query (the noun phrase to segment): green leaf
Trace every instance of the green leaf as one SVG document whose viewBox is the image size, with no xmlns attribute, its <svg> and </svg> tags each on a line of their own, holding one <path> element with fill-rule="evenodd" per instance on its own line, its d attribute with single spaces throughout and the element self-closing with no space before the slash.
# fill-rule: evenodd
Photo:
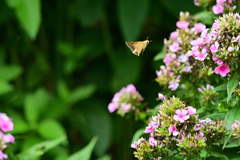
<svg viewBox="0 0 240 160">
<path fill-rule="evenodd" d="M 101 17 L 103 10 L 104 12 L 104 8 L 106 1 L 107 0 L 83 0 L 79 1 L 75 1 L 77 2 L 73 5 L 74 16 L 75 15 L 82 25 L 83 26 L 88 27 L 86 26 L 90 26 L 97 22 Z"/>
<path fill-rule="evenodd" d="M 160 60 L 164 58 L 166 54 L 165 55 L 166 47 L 165 45 L 164 45 L 161 52 L 160 52 L 154 57 L 154 61 L 156 61 Z"/>
<path fill-rule="evenodd" d="M 49 150 L 55 147 L 64 141 L 65 141 L 66 137 L 60 137 L 60 138 L 53 140 L 45 141 L 35 145 L 28 149 L 22 152 L 17 155 L 16 156 L 16 160 L 30 160 L 34 158 L 35 157 L 39 157 Z"/>
<path fill-rule="evenodd" d="M 14 111 L 12 115 L 11 113 L 11 117 L 12 119 L 14 124 L 14 128 L 13 131 L 10 132 L 14 134 L 24 133 L 28 131 L 29 130 L 29 126 L 28 125 L 24 120 L 21 115 L 15 112 Z"/>
<path fill-rule="evenodd" d="M 20 66 L 14 65 L 9 66 L 7 65 L 1 65 L 0 68 L 0 79 L 3 80 L 9 81 L 14 79 L 19 76 L 22 72 L 22 70 Z"/>
<path fill-rule="evenodd" d="M 81 160 L 79 159 L 84 160 L 90 160 L 91 155 L 94 148 L 98 139 L 97 137 L 93 137 L 90 143 L 82 149 L 79 151 L 75 153 L 74 154 L 67 158 L 67 160 Z"/>
<path fill-rule="evenodd" d="M 224 149 L 228 141 L 232 134 L 231 127 L 231 126 L 234 122 L 236 120 L 240 120 L 240 110 L 239 106 L 236 106 L 230 110 L 227 114 L 225 119 L 226 123 L 226 129 L 227 133 L 231 133 L 230 134 L 229 136 L 225 136 L 224 138 L 224 142 L 223 149 Z"/>
<path fill-rule="evenodd" d="M 135 133 L 132 139 L 132 142 L 130 143 L 133 143 L 139 139 L 144 133 L 143 130 L 144 132 L 145 128 L 140 128 L 142 129 L 138 129 Z"/>
<path fill-rule="evenodd" d="M 149 1 L 147 0 L 118 0 L 117 6 L 118 8 L 118 12 L 120 27 L 124 37 L 126 41 L 134 41 L 139 35 L 141 31 L 145 21 L 147 14 L 149 6 Z"/>
<path fill-rule="evenodd" d="M 14 8 L 18 6 L 19 4 L 20 2 L 21 4 L 21 0 L 5 0 L 7 5 L 12 8 Z"/>
<path fill-rule="evenodd" d="M 200 119 L 204 119 L 209 118 L 214 121 L 217 121 L 217 119 L 220 120 L 224 120 L 226 116 L 226 113 L 213 113 L 215 114 L 210 114 L 205 116 L 202 118 Z"/>
<path fill-rule="evenodd" d="M 66 133 L 64 129 L 61 124 L 57 121 L 53 119 L 45 119 L 45 120 L 39 123 L 37 131 L 38 131 L 38 132 L 43 138 L 48 139 L 56 139 L 65 135 L 66 135 Z"/>
<path fill-rule="evenodd" d="M 78 103 L 78 108 L 74 107 L 71 113 L 71 121 L 77 128 L 81 134 L 84 138 L 84 139 L 90 141 L 94 135 L 99 137 L 99 139 L 94 150 L 95 155 L 101 156 L 106 153 L 107 149 L 108 149 L 111 142 L 112 134 L 112 120 L 108 111 L 106 108 L 106 102 L 101 99 L 100 99 L 95 98 L 97 97 L 85 100 Z"/>
<path fill-rule="evenodd" d="M 227 95 L 228 93 L 227 99 L 227 103 L 230 101 L 232 94 L 234 90 L 238 84 L 237 76 L 237 72 L 235 72 L 230 78 L 227 84 Z"/>
<path fill-rule="evenodd" d="M 227 156 L 214 151 L 211 152 L 211 153 L 214 157 L 218 157 L 226 160 L 229 160 Z"/>
<path fill-rule="evenodd" d="M 223 84 L 214 88 L 214 91 L 218 91 L 227 90 L 227 84 Z"/>
<path fill-rule="evenodd" d="M 234 148 L 240 146 L 240 144 L 238 140 L 236 140 L 232 142 L 225 146 L 225 148 Z"/>
<path fill-rule="evenodd" d="M 35 39 L 37 35 L 40 26 L 41 20 L 41 1 L 39 0 L 17 0 L 19 1 L 14 0 L 14 2 L 9 2 L 13 0 L 6 0 L 8 5 L 14 9 L 17 17 L 22 26 L 27 33 L 31 39 Z"/>
<path fill-rule="evenodd" d="M 39 110 L 36 104 L 35 98 L 34 95 L 28 94 L 30 95 L 26 95 L 24 102 L 24 111 L 25 117 L 30 125 L 31 128 L 35 128 L 36 126 L 39 115 Z"/>
<path fill-rule="evenodd" d="M 13 90 L 13 88 L 11 84 L 10 84 L 6 81 L 0 80 L 0 95 L 2 95 L 7 93 Z"/>
<path fill-rule="evenodd" d="M 69 103 L 71 104 L 76 103 L 76 102 L 90 97 L 96 90 L 96 86 L 92 84 L 87 84 L 89 85 L 85 85 L 77 88 L 78 89 L 73 90 L 69 98 Z"/>
<path fill-rule="evenodd" d="M 208 25 L 212 25 L 214 21 L 216 18 L 216 17 L 213 12 L 204 11 L 202 12 L 196 13 L 194 16 L 194 18 L 198 21 L 202 22 L 204 24 Z"/>
<path fill-rule="evenodd" d="M 106 155 L 102 157 L 97 159 L 98 160 L 111 160 L 112 159 L 110 155 Z"/>
<path fill-rule="evenodd" d="M 66 83 L 62 80 L 60 80 L 59 82 L 58 80 L 57 88 L 58 94 L 61 98 L 62 100 L 67 101 L 68 101 L 68 100 L 70 93 L 69 89 Z"/>
</svg>

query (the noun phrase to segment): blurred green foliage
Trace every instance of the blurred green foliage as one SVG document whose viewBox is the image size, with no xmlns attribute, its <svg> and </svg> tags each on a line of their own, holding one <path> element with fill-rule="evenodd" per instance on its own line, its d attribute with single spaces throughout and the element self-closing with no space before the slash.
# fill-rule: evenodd
<svg viewBox="0 0 240 160">
<path fill-rule="evenodd" d="M 159 68 L 161 62 L 154 62 L 153 58 L 161 50 L 163 39 L 168 37 L 170 32 L 175 31 L 175 24 L 181 11 L 189 11 L 192 15 L 199 10 L 194 5 L 192 0 L 118 0 L 114 1 L 106 0 L 74 0 L 70 1 L 64 0 L 6 0 L 0 2 L 0 27 L 1 31 L 0 48 L 0 90 L 1 112 L 5 112 L 13 119 L 14 125 L 13 133 L 16 138 L 16 143 L 10 146 L 7 152 L 10 159 L 47 159 L 59 160 L 73 159 L 77 154 L 81 155 L 84 147 L 89 143 L 86 154 L 90 154 L 92 159 L 106 160 L 113 159 L 117 160 L 134 159 L 130 146 L 132 137 L 141 124 L 133 123 L 132 119 L 123 119 L 108 112 L 107 107 L 114 93 L 130 83 L 134 84 L 139 91 L 148 102 L 150 108 L 158 103 L 154 100 L 161 89 L 154 81 L 155 77 L 155 70 Z M 124 41 L 144 40 L 148 37 L 153 41 L 148 46 L 143 56 L 138 57 L 132 54 Z M 93 136 L 98 136 L 98 141 L 94 140 L 90 143 Z M 95 151 L 91 154 L 93 147 Z M 67 139 L 62 138 L 65 135 Z M 45 151 L 46 153 L 40 157 Z"/>
</svg>

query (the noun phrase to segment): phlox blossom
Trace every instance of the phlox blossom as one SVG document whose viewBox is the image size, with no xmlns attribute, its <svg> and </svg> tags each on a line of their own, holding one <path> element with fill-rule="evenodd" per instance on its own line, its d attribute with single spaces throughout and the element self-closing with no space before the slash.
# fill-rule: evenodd
<svg viewBox="0 0 240 160">
<path fill-rule="evenodd" d="M 126 114 L 131 108 L 131 104 L 121 103 L 121 107 L 125 112 Z"/>
<path fill-rule="evenodd" d="M 13 130 L 13 125 L 14 125 L 11 118 L 10 118 L 4 113 L 0 113 L 0 129 L 5 132 Z"/>
<path fill-rule="evenodd" d="M 194 28 L 198 31 L 196 32 L 200 33 L 207 28 L 206 27 L 204 24 L 200 23 L 196 23 L 194 26 Z"/>
<path fill-rule="evenodd" d="M 174 126 L 176 125 L 171 125 L 169 128 L 169 132 L 170 134 L 173 133 L 173 136 L 177 136 L 179 132 L 178 132 L 176 127 Z"/>
<path fill-rule="evenodd" d="M 158 97 L 159 99 L 164 100 L 166 98 L 162 95 L 164 94 L 158 93 Z"/>
<path fill-rule="evenodd" d="M 149 144 L 152 146 L 157 146 L 157 140 L 154 139 L 154 137 L 150 137 L 149 140 Z"/>
<path fill-rule="evenodd" d="M 185 122 L 185 120 L 189 119 L 189 115 L 187 115 L 188 113 L 188 111 L 184 109 L 178 109 L 178 111 L 177 109 L 175 113 L 178 114 L 173 116 L 173 117 L 175 120 L 180 122 L 183 123 Z"/>
<path fill-rule="evenodd" d="M 224 64 L 220 66 L 215 68 L 214 72 L 217 74 L 219 74 L 223 77 L 225 77 L 227 74 L 228 73 L 230 72 L 230 69 L 228 64 Z"/>
<path fill-rule="evenodd" d="M 224 12 L 224 8 L 221 4 L 217 4 L 213 6 L 212 9 L 214 14 L 216 14 L 216 15 Z"/>
<path fill-rule="evenodd" d="M 170 91 L 174 91 L 178 88 L 179 84 L 177 81 L 170 81 L 169 83 L 169 87 L 168 88 L 172 90 Z"/>
<path fill-rule="evenodd" d="M 133 84 L 129 84 L 127 87 L 127 90 L 134 93 L 135 91 L 136 93 L 136 89 L 134 85 Z"/>
<path fill-rule="evenodd" d="M 136 140 L 135 142 L 131 144 L 131 148 L 136 148 L 138 144 L 138 142 Z"/>
<path fill-rule="evenodd" d="M 191 106 L 188 106 L 187 108 L 188 110 L 188 114 L 191 115 L 196 113 L 196 109 Z"/>
<path fill-rule="evenodd" d="M 117 109 L 118 109 L 119 106 L 117 104 L 113 103 L 109 103 L 108 108 L 109 112 L 111 113 L 115 111 Z"/>
<path fill-rule="evenodd" d="M 173 44 L 169 46 L 169 50 L 173 52 L 177 52 L 180 48 L 178 43 L 174 42 Z"/>
<path fill-rule="evenodd" d="M 176 39 L 178 38 L 179 34 L 179 33 L 175 31 L 176 32 L 172 32 L 170 35 L 171 38 Z"/>
<path fill-rule="evenodd" d="M 176 24 L 177 27 L 181 29 L 184 29 L 188 27 L 189 23 L 190 22 L 184 21 L 178 21 Z"/>
<path fill-rule="evenodd" d="M 9 157 L 0 150 L 0 158 L 1 160 L 6 159 Z"/>
</svg>

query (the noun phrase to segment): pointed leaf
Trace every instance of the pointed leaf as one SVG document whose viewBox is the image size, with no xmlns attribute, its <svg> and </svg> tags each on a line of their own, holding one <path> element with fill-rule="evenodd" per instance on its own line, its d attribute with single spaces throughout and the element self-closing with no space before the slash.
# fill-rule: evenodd
<svg viewBox="0 0 240 160">
<path fill-rule="evenodd" d="M 160 52 L 154 57 L 154 61 L 156 61 L 160 60 L 164 58 L 166 54 L 165 55 L 166 47 L 165 45 L 164 45 L 161 52 Z"/>
<path fill-rule="evenodd" d="M 13 90 L 13 88 L 11 84 L 10 84 L 6 81 L 0 80 L 0 95 L 2 95 L 7 93 Z"/>
<path fill-rule="evenodd" d="M 5 65 L 1 65 L 0 68 L 0 79 L 3 80 L 8 80 L 6 81 L 12 80 L 19 76 L 21 74 L 22 70 L 20 66 L 14 65 L 9 66 Z"/>
<path fill-rule="evenodd" d="M 40 26 L 41 20 L 41 1 L 39 0 L 17 0 L 19 1 L 14 0 L 13 2 L 9 2 L 13 0 L 6 0 L 8 5 L 14 9 L 17 17 L 23 28 L 27 33 L 31 39 L 35 39 L 37 35 Z"/>
<path fill-rule="evenodd" d="M 56 139 L 60 137 L 64 137 L 62 136 L 66 135 L 65 131 L 61 124 L 57 121 L 53 119 L 45 119 L 45 120 L 39 123 L 38 126 L 38 132 L 43 138 L 50 139 Z"/>
<path fill-rule="evenodd" d="M 214 157 L 218 157 L 226 160 L 229 160 L 227 156 L 219 153 L 217 152 L 212 151 L 211 153 Z"/>
<path fill-rule="evenodd" d="M 30 160 L 34 158 L 34 157 L 38 157 L 42 155 L 49 150 L 55 147 L 64 141 L 65 141 L 66 137 L 60 137 L 60 138 L 53 140 L 45 141 L 35 145 L 30 148 L 29 149 L 22 152 L 17 155 L 16 154 L 16 159 L 19 160 Z"/>
<path fill-rule="evenodd" d="M 227 84 L 227 95 L 228 93 L 227 99 L 227 103 L 230 101 L 232 94 L 234 90 L 238 84 L 237 76 L 237 72 L 235 72 L 230 78 Z"/>
<path fill-rule="evenodd" d="M 194 18 L 198 21 L 202 22 L 204 24 L 208 25 L 212 25 L 214 21 L 215 18 L 216 20 L 216 17 L 213 12 L 204 11 L 202 12 L 196 13 L 194 16 Z"/>
<path fill-rule="evenodd" d="M 79 151 L 75 153 L 74 154 L 67 158 L 67 160 L 81 160 L 79 159 L 84 160 L 90 160 L 91 155 L 94 148 L 98 139 L 97 137 L 93 137 L 90 143 L 82 149 Z"/>
</svg>

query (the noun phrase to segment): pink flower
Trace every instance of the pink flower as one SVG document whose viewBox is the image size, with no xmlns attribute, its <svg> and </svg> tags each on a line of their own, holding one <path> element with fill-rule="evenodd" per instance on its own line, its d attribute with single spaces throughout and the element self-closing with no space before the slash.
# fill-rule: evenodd
<svg viewBox="0 0 240 160">
<path fill-rule="evenodd" d="M 115 92 L 114 98 L 113 96 L 112 102 L 117 103 L 118 102 L 121 95 L 118 91 L 116 94 Z"/>
<path fill-rule="evenodd" d="M 201 131 L 199 134 L 200 137 L 203 137 L 204 135 Z"/>
<path fill-rule="evenodd" d="M 14 137 L 10 134 L 5 134 L 4 136 L 3 134 L 3 139 L 5 143 L 11 143 L 9 142 L 13 143 L 15 141 Z"/>
<path fill-rule="evenodd" d="M 0 150 L 0 159 L 2 160 L 3 159 L 7 159 L 9 157 Z"/>
<path fill-rule="evenodd" d="M 217 62 L 216 62 L 218 65 L 222 65 L 224 63 L 223 60 L 217 60 Z"/>
<path fill-rule="evenodd" d="M 215 21 L 212 26 L 212 30 L 220 30 L 220 27 L 219 22 Z"/>
<path fill-rule="evenodd" d="M 119 106 L 117 104 L 113 103 L 109 103 L 108 108 L 109 112 L 111 113 L 115 111 L 117 109 L 118 109 Z"/>
<path fill-rule="evenodd" d="M 176 125 L 171 125 L 169 128 L 169 133 L 171 134 L 173 131 L 173 136 L 177 136 L 179 132 L 178 132 L 176 127 L 174 126 Z"/>
<path fill-rule="evenodd" d="M 158 157 L 158 160 L 162 159 L 162 157 Z"/>
<path fill-rule="evenodd" d="M 136 92 L 136 89 L 134 85 L 132 84 L 130 84 L 127 86 L 127 90 L 133 93 Z"/>
<path fill-rule="evenodd" d="M 198 91 L 201 92 L 203 90 L 200 88 L 198 88 Z"/>
<path fill-rule="evenodd" d="M 169 64 L 171 62 L 171 58 L 169 56 L 165 56 L 163 60 L 165 64 Z"/>
<path fill-rule="evenodd" d="M 121 107 L 125 112 L 126 114 L 131 108 L 131 104 L 121 103 Z"/>
<path fill-rule="evenodd" d="M 170 81 L 169 83 L 169 87 L 168 88 L 172 90 L 170 91 L 174 91 L 178 88 L 179 84 L 177 81 Z"/>
<path fill-rule="evenodd" d="M 206 85 L 206 89 L 211 90 L 215 89 L 214 88 L 214 87 L 208 84 Z"/>
<path fill-rule="evenodd" d="M 191 115 L 196 113 L 196 109 L 191 106 L 186 107 L 188 108 L 188 114 Z"/>
<path fill-rule="evenodd" d="M 164 100 L 166 98 L 162 95 L 164 94 L 158 93 L 158 97 L 159 99 Z"/>
<path fill-rule="evenodd" d="M 224 11 L 224 7 L 220 4 L 217 4 L 213 6 L 212 9 L 214 13 L 214 14 L 218 15 L 216 14 L 224 13 L 223 9 Z"/>
<path fill-rule="evenodd" d="M 200 124 L 196 124 L 194 128 L 195 128 L 195 131 L 199 131 L 200 129 L 199 125 L 200 127 Z"/>
<path fill-rule="evenodd" d="M 200 37 L 196 40 L 196 45 L 200 47 L 204 47 L 203 46 L 204 39 Z"/>
<path fill-rule="evenodd" d="M 136 140 L 135 142 L 131 144 L 131 148 L 136 148 L 138 144 L 138 142 Z"/>
<path fill-rule="evenodd" d="M 150 133 L 154 131 L 154 128 L 150 125 L 149 124 L 143 132 L 148 133 Z"/>
<path fill-rule="evenodd" d="M 201 23 L 198 23 L 194 25 L 194 27 L 198 32 L 199 33 L 206 29 L 206 26 L 205 25 Z"/>
<path fill-rule="evenodd" d="M 0 129 L 5 132 L 13 130 L 13 125 L 14 127 L 12 120 L 13 119 L 11 119 L 4 113 L 0 113 Z"/>
<path fill-rule="evenodd" d="M 198 54 L 195 58 L 195 59 L 200 61 L 204 61 L 207 56 L 207 53 L 202 53 Z"/>
<path fill-rule="evenodd" d="M 154 137 L 150 137 L 149 140 L 149 144 L 152 146 L 157 146 L 157 140 L 154 139 Z"/>
<path fill-rule="evenodd" d="M 177 52 L 180 48 L 178 43 L 174 42 L 173 44 L 169 46 L 169 50 L 173 52 Z"/>
<path fill-rule="evenodd" d="M 228 52 L 232 52 L 234 49 L 234 48 L 230 46 L 228 49 Z"/>
<path fill-rule="evenodd" d="M 214 53 L 218 52 L 219 43 L 216 41 L 214 45 L 213 43 L 210 48 L 211 52 Z"/>
<path fill-rule="evenodd" d="M 172 32 L 170 35 L 171 38 L 173 39 L 177 39 L 179 35 L 179 33 L 175 31 L 176 32 Z"/>
<path fill-rule="evenodd" d="M 237 128 L 237 124 L 234 123 L 231 127 L 233 131 L 234 130 Z"/>
<path fill-rule="evenodd" d="M 228 64 L 224 64 L 220 66 L 215 68 L 214 72 L 217 74 L 219 74 L 223 77 L 225 77 L 227 74 L 228 73 L 230 72 L 230 69 Z"/>
<path fill-rule="evenodd" d="M 184 29 L 188 27 L 189 23 L 190 22 L 184 21 L 178 21 L 176 24 L 177 27 L 181 29 Z"/>
<path fill-rule="evenodd" d="M 180 122 L 183 123 L 185 122 L 185 120 L 189 119 L 189 115 L 187 115 L 188 111 L 183 109 L 178 109 L 178 111 L 177 109 L 175 113 L 178 114 L 173 116 L 173 117 L 175 120 Z"/>
</svg>

